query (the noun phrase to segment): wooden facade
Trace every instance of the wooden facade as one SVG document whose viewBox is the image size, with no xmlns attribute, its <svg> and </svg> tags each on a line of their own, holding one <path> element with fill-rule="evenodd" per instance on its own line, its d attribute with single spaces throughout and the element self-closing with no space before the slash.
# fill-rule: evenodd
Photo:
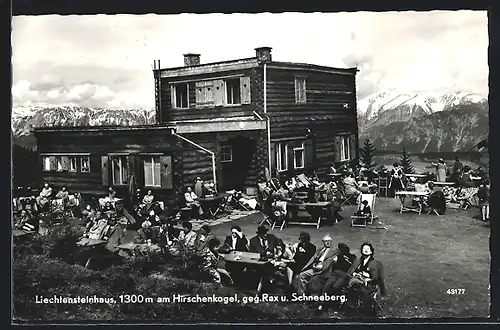
<svg viewBox="0 0 500 330">
<path fill-rule="evenodd" d="M 279 172 L 285 176 L 315 170 L 321 175 L 334 163 L 356 160 L 358 156 L 358 144 L 355 83 L 356 69 L 338 69 L 305 64 L 277 62 L 272 61 L 269 47 L 256 48 L 256 57 L 217 63 L 199 64 L 199 54 L 185 54 L 185 67 L 164 69 L 154 68 L 157 124 L 143 127 L 45 128 L 35 131 L 41 160 L 43 179 L 57 186 L 64 185 L 70 190 L 92 193 L 105 193 L 109 186 L 116 187 L 118 194 L 127 195 L 127 176 L 134 175 L 138 187 L 154 190 L 156 195 L 168 203 L 179 203 L 186 186 L 192 186 L 197 176 L 205 180 L 213 180 L 213 158 L 215 162 L 217 183 L 220 191 L 232 189 L 243 190 L 253 187 L 265 179 L 265 171 L 271 164 L 271 173 Z M 88 160 L 90 164 L 88 171 L 84 166 Z"/>
</svg>

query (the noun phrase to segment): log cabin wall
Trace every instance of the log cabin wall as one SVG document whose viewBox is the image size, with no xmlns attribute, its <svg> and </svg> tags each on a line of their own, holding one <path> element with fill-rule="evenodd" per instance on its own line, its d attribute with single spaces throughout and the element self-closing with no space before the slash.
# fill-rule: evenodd
<svg viewBox="0 0 500 330">
<path fill-rule="evenodd" d="M 339 73 L 327 73 L 298 68 L 292 69 L 273 68 L 267 67 L 267 112 L 271 120 L 272 160 L 273 169 L 280 167 L 277 162 L 285 160 L 287 170 L 282 172 L 285 177 L 300 172 L 309 172 L 316 169 L 318 175 L 323 176 L 327 170 L 334 162 L 338 165 L 345 160 L 340 158 L 341 138 L 347 138 L 351 151 L 349 157 L 351 161 L 357 159 L 358 134 L 356 108 L 355 71 Z M 293 149 L 302 147 L 295 138 L 303 138 L 305 150 L 305 169 L 294 170 Z M 286 148 L 278 143 L 289 141 Z M 301 81 L 305 81 L 305 86 L 300 86 Z M 282 160 L 277 154 L 282 151 Z"/>
<path fill-rule="evenodd" d="M 85 195 L 106 195 L 109 187 L 114 187 L 119 197 L 128 196 L 128 184 L 115 184 L 111 170 L 110 154 L 123 155 L 123 167 L 128 171 L 128 175 L 134 173 L 138 188 L 145 190 L 151 189 L 158 200 L 162 200 L 168 205 L 172 205 L 181 199 L 180 191 L 182 175 L 182 145 L 178 139 L 170 135 L 169 130 L 144 130 L 140 131 L 124 130 L 111 130 L 87 131 L 86 130 L 64 130 L 45 132 L 37 132 L 36 135 L 41 166 L 40 170 L 42 179 L 52 184 L 56 190 L 65 185 L 70 192 L 79 192 Z M 156 176 L 162 182 L 160 186 L 151 186 L 145 187 L 145 160 L 149 160 L 152 156 L 161 161 L 161 166 L 169 164 L 171 169 L 169 173 L 162 173 Z M 49 155 L 66 155 L 71 158 L 77 157 L 75 171 L 58 170 L 57 166 L 47 171 L 43 168 L 43 157 L 55 158 Z M 90 161 L 90 167 L 88 172 L 82 172 L 82 164 L 80 159 L 88 156 Z"/>
<path fill-rule="evenodd" d="M 206 133 L 191 133 L 182 135 L 191 141 L 215 153 L 217 182 L 220 190 L 229 190 L 235 188 L 227 175 L 231 166 L 232 156 L 230 161 L 225 161 L 222 155 L 222 149 L 235 139 L 251 140 L 255 147 L 251 150 L 235 150 L 231 149 L 231 153 L 249 153 L 249 165 L 236 174 L 243 180 L 242 185 L 245 187 L 256 187 L 258 182 L 264 180 L 264 169 L 266 165 L 267 154 L 266 149 L 265 131 L 260 130 L 258 131 L 220 132 Z M 198 149 L 186 142 L 183 142 L 183 165 L 181 173 L 182 189 L 183 193 L 189 187 L 193 187 L 197 176 L 205 181 L 210 181 L 213 179 L 212 168 L 212 159 L 210 154 Z M 233 169 L 238 172 L 238 168 Z"/>
<path fill-rule="evenodd" d="M 209 73 L 185 77 L 181 76 L 173 78 L 162 78 L 161 83 L 161 109 L 163 122 L 208 119 L 236 117 L 249 117 L 253 116 L 253 111 L 259 110 L 259 100 L 262 96 L 262 80 L 260 72 L 263 69 L 258 67 L 247 69 L 240 69 L 216 73 Z M 188 96 L 187 102 L 181 102 L 182 108 L 178 108 L 173 104 L 176 104 L 175 87 L 187 84 Z M 238 95 L 228 97 L 225 86 L 232 81 L 239 86 Z M 238 105 L 232 105 L 227 103 L 238 103 Z"/>
</svg>

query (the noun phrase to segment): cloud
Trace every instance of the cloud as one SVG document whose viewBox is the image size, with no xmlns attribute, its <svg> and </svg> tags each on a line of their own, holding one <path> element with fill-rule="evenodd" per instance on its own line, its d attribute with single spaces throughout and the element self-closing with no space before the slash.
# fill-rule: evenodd
<svg viewBox="0 0 500 330">
<path fill-rule="evenodd" d="M 14 84 L 18 95 L 16 101 L 21 103 L 60 102 L 75 102 L 84 106 L 97 105 L 104 107 L 154 107 L 154 91 L 152 71 L 152 61 L 160 58 L 162 67 L 178 67 L 183 65 L 182 53 L 191 52 L 200 53 L 202 63 L 215 62 L 255 56 L 254 47 L 273 46 L 273 58 L 277 61 L 309 63 L 337 67 L 358 67 L 357 86 L 359 99 L 384 89 L 399 89 L 406 93 L 432 89 L 440 90 L 465 89 L 481 93 L 488 92 L 488 72 L 487 55 L 488 37 L 486 12 L 460 11 L 435 11 L 431 12 L 342 13 L 218 14 L 144 15 L 45 16 L 13 17 L 12 30 Z"/>
</svg>

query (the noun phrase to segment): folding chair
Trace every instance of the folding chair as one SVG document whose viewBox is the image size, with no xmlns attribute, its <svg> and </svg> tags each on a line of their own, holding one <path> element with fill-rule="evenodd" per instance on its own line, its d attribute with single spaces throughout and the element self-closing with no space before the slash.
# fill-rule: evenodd
<svg viewBox="0 0 500 330">
<path fill-rule="evenodd" d="M 348 195 L 346 194 L 344 186 L 341 186 L 340 189 L 342 197 L 343 202 L 342 200 L 341 206 L 348 205 L 354 205 L 354 201 L 356 200 L 357 196 L 353 195 Z"/>
<path fill-rule="evenodd" d="M 373 224 L 373 220 L 377 218 L 375 215 L 375 208 L 376 194 L 361 194 L 358 200 L 358 210 L 360 210 L 362 206 L 362 202 L 366 200 L 371 210 L 371 214 L 369 215 L 360 216 L 354 215 L 351 218 L 351 223 L 352 227 L 366 227 L 367 223 L 369 225 Z"/>
<path fill-rule="evenodd" d="M 262 212 L 264 218 L 263 219 L 259 224 L 259 225 L 263 225 L 265 223 L 272 227 L 273 225 L 272 218 L 273 216 L 272 212 L 272 207 L 273 199 L 271 193 L 270 195 L 266 197 L 262 196 L 262 207 L 261 214 Z"/>
</svg>

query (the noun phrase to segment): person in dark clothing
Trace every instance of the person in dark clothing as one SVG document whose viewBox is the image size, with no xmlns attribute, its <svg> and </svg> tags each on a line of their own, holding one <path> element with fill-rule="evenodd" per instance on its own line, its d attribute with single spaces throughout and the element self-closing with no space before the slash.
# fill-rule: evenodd
<svg viewBox="0 0 500 330">
<path fill-rule="evenodd" d="M 304 231 L 299 234 L 299 243 L 292 246 L 287 247 L 292 251 L 293 255 L 293 263 L 288 264 L 286 270 L 288 283 L 291 287 L 292 284 L 293 276 L 301 272 L 305 266 L 313 256 L 316 251 L 316 246 L 310 242 L 310 235 Z"/>
<path fill-rule="evenodd" d="M 231 235 L 227 236 L 224 243 L 223 248 L 226 252 L 232 251 L 248 252 L 248 241 L 244 234 L 243 234 L 240 226 L 235 225 L 231 227 Z M 242 279 L 242 275 L 246 267 L 240 263 L 225 261 L 225 268 L 229 273 L 235 283 L 239 283 Z"/>
<path fill-rule="evenodd" d="M 428 185 L 430 192 L 427 202 L 427 205 L 432 209 L 430 210 L 435 210 L 440 214 L 445 214 L 446 210 L 446 200 L 443 192 L 434 190 L 434 184 L 431 182 L 429 182 Z"/>
<path fill-rule="evenodd" d="M 369 205 L 367 200 L 363 200 L 360 209 L 354 214 L 357 216 L 367 216 L 371 215 L 371 209 Z"/>
<path fill-rule="evenodd" d="M 335 258 L 330 271 L 320 275 L 314 276 L 311 280 L 309 287 L 310 292 L 315 293 L 321 292 L 323 294 L 328 293 L 333 286 L 337 287 L 341 287 L 347 278 L 348 277 L 347 273 L 352 264 L 356 258 L 355 254 L 350 253 L 350 249 L 347 245 L 343 243 L 338 243 L 338 249 L 339 253 Z"/>
</svg>

